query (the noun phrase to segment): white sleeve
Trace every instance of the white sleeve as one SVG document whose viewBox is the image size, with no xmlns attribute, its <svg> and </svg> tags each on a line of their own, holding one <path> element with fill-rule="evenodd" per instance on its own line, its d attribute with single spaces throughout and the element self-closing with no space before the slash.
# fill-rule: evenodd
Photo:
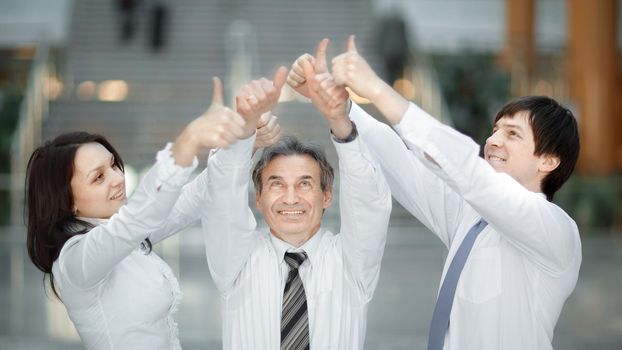
<svg viewBox="0 0 622 350">
<path fill-rule="evenodd" d="M 400 204 L 440 238 L 446 246 L 449 246 L 455 234 L 464 205 L 464 201 L 436 175 L 429 170 L 406 146 L 399 136 L 387 125 L 378 121 L 354 103 L 349 115 L 356 124 L 360 135 L 369 149 L 370 153 L 380 166 L 391 189 L 392 194 Z"/>
<path fill-rule="evenodd" d="M 179 197 L 164 223 L 155 231 L 149 237 L 152 243 L 155 244 L 177 233 L 181 230 L 190 226 L 199 224 L 202 212 L 202 208 L 207 194 L 207 169 L 205 169 L 190 182 L 184 186 Z"/>
<path fill-rule="evenodd" d="M 252 149 L 256 137 L 253 136 L 247 139 L 238 141 L 228 149 L 220 149 L 209 158 L 207 170 L 208 174 L 206 201 L 203 206 L 202 227 L 205 243 L 207 261 L 213 279 L 222 294 L 227 294 L 231 289 L 239 273 L 248 259 L 259 237 L 255 230 L 256 222 L 253 214 L 249 206 L 249 185 Z"/>
<path fill-rule="evenodd" d="M 414 154 L 432 171 L 476 210 L 490 225 L 543 269 L 552 274 L 561 273 L 575 259 L 577 250 L 580 245 L 577 227 L 573 220 L 557 206 L 549 202 L 541 195 L 528 190 L 507 174 L 497 172 L 483 159 L 479 157 L 479 146 L 468 137 L 439 122 L 415 105 L 411 104 L 401 122 L 396 128 Z"/>
<path fill-rule="evenodd" d="M 182 168 L 174 164 L 169 144 L 165 150 L 159 152 L 156 163 L 145 176 L 132 196 L 124 206 L 104 224 L 97 226 L 85 234 L 68 241 L 62 249 L 58 260 L 60 271 L 66 276 L 68 281 L 77 287 L 86 288 L 93 286 L 103 279 L 117 264 L 131 253 L 143 240 L 160 227 L 164 221 L 179 195 L 181 188 L 188 179 L 196 165 L 196 161 L 192 166 Z"/>
<path fill-rule="evenodd" d="M 388 225 L 391 209 L 391 193 L 382 173 L 367 151 L 360 137 L 348 143 L 340 143 L 334 142 L 339 159 L 340 187 L 341 238 L 343 246 L 344 263 L 352 275 L 353 281 L 358 288 L 365 303 L 371 300 L 378 281 L 381 261 L 386 241 Z"/>
</svg>

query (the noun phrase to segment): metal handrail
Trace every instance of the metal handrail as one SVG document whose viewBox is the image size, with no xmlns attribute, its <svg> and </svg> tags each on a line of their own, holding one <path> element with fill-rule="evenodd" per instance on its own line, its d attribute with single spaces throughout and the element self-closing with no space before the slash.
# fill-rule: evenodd
<svg viewBox="0 0 622 350">
<path fill-rule="evenodd" d="M 15 225 L 22 224 L 22 210 L 24 203 L 24 183 L 26 167 L 30 156 L 36 147 L 40 144 L 42 135 L 42 124 L 48 113 L 49 105 L 48 86 L 51 68 L 48 45 L 40 43 L 37 47 L 32 67 L 30 71 L 27 85 L 21 105 L 19 118 L 12 142 L 11 149 L 11 209 L 10 224 Z"/>
</svg>

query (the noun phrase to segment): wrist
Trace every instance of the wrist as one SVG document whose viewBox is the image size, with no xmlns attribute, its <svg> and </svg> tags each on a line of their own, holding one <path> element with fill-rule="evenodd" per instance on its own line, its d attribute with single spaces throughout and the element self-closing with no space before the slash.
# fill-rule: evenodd
<svg viewBox="0 0 622 350">
<path fill-rule="evenodd" d="M 358 135 L 358 133 L 355 122 L 349 121 L 350 123 L 350 131 L 348 135 L 344 137 L 340 137 L 335 134 L 332 129 L 331 132 L 332 132 L 334 141 L 338 143 L 347 143 L 352 141 L 356 139 Z"/>
<path fill-rule="evenodd" d="M 340 118 L 339 120 L 331 121 L 330 124 L 330 129 L 332 134 L 337 141 L 349 139 L 347 138 L 352 135 L 353 128 L 353 124 L 348 117 L 345 118 Z"/>
<path fill-rule="evenodd" d="M 252 123 L 247 123 L 244 128 L 244 131 L 242 135 L 239 139 L 242 140 L 247 139 L 254 135 L 256 132 L 256 124 Z M 253 125 L 248 125 L 251 124 Z"/>
<path fill-rule="evenodd" d="M 183 132 L 175 141 L 172 148 L 172 154 L 176 164 L 184 167 L 192 165 L 194 159 L 197 153 L 199 148 L 196 143 L 193 139 L 192 136 L 185 132 Z"/>
</svg>

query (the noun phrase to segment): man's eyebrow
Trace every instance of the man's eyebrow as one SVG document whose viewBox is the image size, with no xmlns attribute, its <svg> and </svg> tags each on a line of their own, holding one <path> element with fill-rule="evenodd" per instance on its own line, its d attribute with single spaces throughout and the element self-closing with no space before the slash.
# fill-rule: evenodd
<svg viewBox="0 0 622 350">
<path fill-rule="evenodd" d="M 524 128 L 520 125 L 515 123 L 509 122 L 504 122 L 500 124 L 500 122 L 498 122 L 493 125 L 493 129 L 495 127 L 503 127 L 513 129 L 517 129 L 520 131 L 524 131 Z"/>
</svg>

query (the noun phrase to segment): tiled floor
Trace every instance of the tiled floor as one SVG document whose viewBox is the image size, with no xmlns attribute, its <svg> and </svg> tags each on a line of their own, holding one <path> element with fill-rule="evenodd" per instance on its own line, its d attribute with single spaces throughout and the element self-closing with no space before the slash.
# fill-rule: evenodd
<svg viewBox="0 0 622 350">
<path fill-rule="evenodd" d="M 425 349 L 427 330 L 433 307 L 443 261 L 446 253 L 437 239 L 412 219 L 392 219 L 378 290 L 369 310 L 366 349 Z M 585 235 L 583 241 L 584 260 L 578 285 L 564 308 L 556 329 L 554 344 L 556 349 L 580 350 L 622 349 L 622 235 L 612 236 L 603 235 L 595 236 Z M 23 228 L 6 228 L 0 232 L 0 311 L 0 349 L 82 349 L 61 305 L 44 296 L 42 275 L 31 265 L 25 253 Z M 184 297 L 177 317 L 182 345 L 186 349 L 220 349 L 220 315 L 219 298 L 209 275 L 199 232 L 195 228 L 167 241 L 159 247 L 158 251 L 178 273 Z M 328 219 L 326 226 L 334 228 L 338 226 L 336 220 Z"/>
</svg>

